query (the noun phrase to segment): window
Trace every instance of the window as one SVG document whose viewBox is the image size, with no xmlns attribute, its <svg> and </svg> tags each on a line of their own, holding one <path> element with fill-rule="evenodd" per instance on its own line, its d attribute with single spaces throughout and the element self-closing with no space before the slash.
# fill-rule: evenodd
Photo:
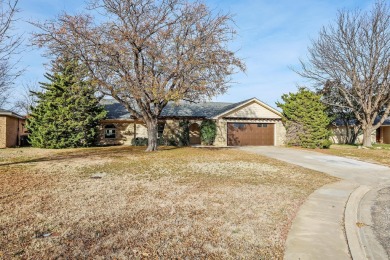
<svg viewBox="0 0 390 260">
<path fill-rule="evenodd" d="M 257 124 L 257 127 L 265 128 L 268 127 L 268 124 L 264 123 L 260 124 Z"/>
<path fill-rule="evenodd" d="M 233 127 L 237 129 L 241 129 L 241 130 L 245 128 L 245 124 L 241 123 L 235 123 L 234 122 Z"/>
<path fill-rule="evenodd" d="M 115 125 L 111 124 L 110 125 L 106 125 L 105 128 L 105 138 L 109 139 L 112 138 L 116 138 L 116 129 Z"/>
</svg>

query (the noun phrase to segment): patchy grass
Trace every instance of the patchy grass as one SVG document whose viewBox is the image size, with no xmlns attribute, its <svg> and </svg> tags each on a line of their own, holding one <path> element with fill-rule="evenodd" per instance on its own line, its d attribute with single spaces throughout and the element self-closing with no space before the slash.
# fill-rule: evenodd
<svg viewBox="0 0 390 260">
<path fill-rule="evenodd" d="M 336 180 L 332 177 L 310 170 L 253 154 L 227 149 L 164 148 L 156 153 L 145 153 L 142 147 L 106 147 L 81 149 L 49 150 L 29 148 L 0 150 L 0 258 L 42 259 L 67 258 L 122 259 L 137 258 L 231 258 L 282 259 L 285 240 L 291 223 L 299 207 L 310 193 L 321 186 Z M 102 179 L 92 179 L 91 174 L 102 173 Z"/>
<path fill-rule="evenodd" d="M 371 148 L 360 148 L 356 145 L 331 145 L 330 149 L 321 149 L 315 150 L 322 153 L 350 158 L 369 162 L 374 163 L 382 164 L 383 165 L 390 166 L 390 145 L 382 144 L 376 144 Z"/>
</svg>

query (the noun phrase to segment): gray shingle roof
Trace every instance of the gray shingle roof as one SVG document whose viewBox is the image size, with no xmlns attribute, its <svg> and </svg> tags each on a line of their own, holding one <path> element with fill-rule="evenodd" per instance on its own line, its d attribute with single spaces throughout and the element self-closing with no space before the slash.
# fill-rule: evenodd
<svg viewBox="0 0 390 260">
<path fill-rule="evenodd" d="M 128 119 L 130 118 L 130 114 L 126 109 L 125 107 L 115 100 L 113 99 L 104 99 L 100 101 L 100 102 L 105 108 L 107 111 L 107 118 L 110 119 Z"/>
<path fill-rule="evenodd" d="M 197 103 L 187 102 L 180 102 L 178 105 L 173 102 L 168 103 L 166 107 L 163 110 L 160 117 L 163 118 L 186 117 L 187 118 L 211 118 L 222 113 L 240 105 L 250 100 L 250 99 L 236 103 L 216 102 L 201 102 Z M 130 119 L 130 114 L 123 105 L 112 99 L 105 99 L 101 101 L 101 103 L 107 111 L 107 119 Z"/>
<path fill-rule="evenodd" d="M 387 126 L 390 125 L 390 117 L 389 117 L 383 122 L 382 126 L 383 125 Z M 374 124 L 378 123 L 380 119 L 378 116 L 374 122 Z"/>
<path fill-rule="evenodd" d="M 331 123 L 335 126 L 345 126 L 345 122 L 343 120 L 339 119 L 336 119 Z M 383 123 L 382 125 L 385 126 L 389 126 L 390 124 L 390 117 L 388 117 Z M 349 125 L 354 125 L 358 122 L 357 121 L 356 119 L 352 119 L 348 121 Z M 381 118 L 377 117 L 374 122 L 374 125 L 378 123 L 380 119 Z"/>
</svg>

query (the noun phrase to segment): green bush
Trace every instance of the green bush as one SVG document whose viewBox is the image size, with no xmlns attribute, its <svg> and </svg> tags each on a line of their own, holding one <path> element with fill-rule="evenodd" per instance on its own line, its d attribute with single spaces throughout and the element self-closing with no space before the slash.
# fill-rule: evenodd
<svg viewBox="0 0 390 260">
<path fill-rule="evenodd" d="M 283 102 L 277 102 L 278 107 L 282 108 L 283 121 L 286 128 L 286 143 L 289 145 L 295 145 L 307 148 L 329 148 L 332 143 L 329 139 L 331 135 L 331 132 L 328 128 L 331 120 L 326 112 L 327 107 L 321 102 L 321 96 L 305 88 L 299 88 L 297 93 L 284 94 L 282 97 Z"/>
<path fill-rule="evenodd" d="M 167 138 L 161 137 L 159 138 L 158 139 L 158 145 L 161 146 L 179 146 L 178 140 L 177 142 L 174 138 Z"/>
<path fill-rule="evenodd" d="M 321 148 L 324 149 L 329 149 L 330 147 L 333 143 L 331 140 L 323 140 L 322 143 Z"/>
<path fill-rule="evenodd" d="M 132 143 L 133 146 L 147 146 L 148 144 L 148 138 L 137 137 L 133 139 L 131 143 Z"/>
<path fill-rule="evenodd" d="M 212 145 L 214 142 L 216 135 L 217 128 L 216 127 L 215 121 L 210 120 L 206 120 L 202 122 L 200 128 L 202 144 L 203 143 L 207 145 Z"/>
</svg>

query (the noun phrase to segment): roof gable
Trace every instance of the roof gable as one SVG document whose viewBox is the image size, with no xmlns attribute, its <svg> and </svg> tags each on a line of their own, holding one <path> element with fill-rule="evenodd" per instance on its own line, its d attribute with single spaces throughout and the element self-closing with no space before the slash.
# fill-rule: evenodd
<svg viewBox="0 0 390 260">
<path fill-rule="evenodd" d="M 215 119 L 224 117 L 225 118 L 273 118 L 273 119 L 277 118 L 281 118 L 281 113 L 275 109 L 261 101 L 255 98 L 253 98 L 242 102 L 238 103 L 233 107 L 214 117 Z"/>
</svg>

